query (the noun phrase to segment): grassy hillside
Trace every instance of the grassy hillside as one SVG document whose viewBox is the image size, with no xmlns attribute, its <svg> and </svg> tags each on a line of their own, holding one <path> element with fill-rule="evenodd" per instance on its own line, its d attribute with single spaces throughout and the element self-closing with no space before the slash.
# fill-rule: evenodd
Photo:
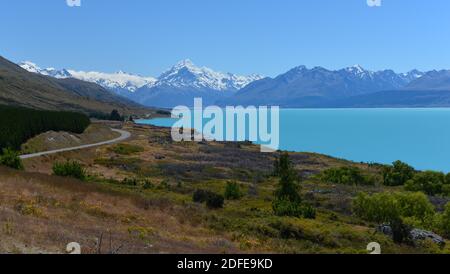
<svg viewBox="0 0 450 274">
<path fill-rule="evenodd" d="M 34 231 L 41 230 L 57 233 L 64 225 L 65 236 L 87 247 L 89 252 L 95 250 L 95 241 L 101 233 L 110 230 L 114 243 L 125 245 L 121 252 L 156 253 L 164 252 L 261 253 L 366 253 L 367 243 L 376 242 L 381 244 L 383 253 L 449 253 L 449 247 L 441 247 L 426 240 L 413 244 L 397 243 L 390 237 L 376 230 L 379 223 L 364 215 L 365 210 L 354 212 L 354 202 L 360 192 L 385 195 L 386 201 L 391 201 L 390 193 L 401 193 L 400 198 L 411 198 L 408 192 L 394 180 L 399 178 L 395 170 L 390 173 L 393 187 L 383 184 L 383 165 L 355 163 L 322 155 L 306 153 L 289 153 L 293 168 L 300 177 L 299 194 L 303 203 L 311 205 L 315 211 L 315 218 L 275 215 L 273 204 L 281 180 L 274 175 L 274 160 L 278 154 L 261 154 L 258 147 L 248 143 L 207 142 L 200 143 L 172 142 L 169 129 L 128 124 L 124 129 L 130 131 L 133 137 L 125 142 L 99 148 L 76 151 L 26 160 L 24 164 L 27 172 L 39 172 L 39 178 L 35 173 L 11 172 L 5 178 L 17 178 L 0 182 L 10 182 L 0 188 L 16 194 L 9 196 L 4 193 L 0 203 L 11 213 L 10 226 L 16 227 L 15 236 L 8 236 L 9 241 L 34 242 L 30 247 L 59 252 L 65 245 L 68 238 L 43 237 L 33 238 Z M 50 175 L 55 163 L 63 163 L 68 160 L 80 162 L 88 175 L 84 182 Z M 227 197 L 222 207 L 216 208 L 210 203 L 200 203 L 201 193 L 213 193 Z M 426 211 L 442 211 L 449 198 L 444 196 L 430 196 Z M 426 225 L 413 218 L 407 218 L 409 223 L 428 229 Z M 41 226 L 22 226 L 23 223 L 33 223 Z M 413 209 L 420 211 L 420 202 Z M 371 202 L 367 196 L 362 204 Z M 75 229 L 65 224 L 76 224 Z M 240 195 L 235 195 L 236 185 Z M 389 205 L 386 209 L 396 208 Z"/>
<path fill-rule="evenodd" d="M 143 114 L 149 112 L 147 109 L 111 93 L 98 85 L 74 79 L 57 79 L 28 72 L 15 64 L 1 57 L 0 58 L 0 104 L 7 105 L 14 105 L 32 108 L 50 110 L 67 110 L 88 113 L 110 113 L 113 109 L 117 109 L 121 114 Z"/>
</svg>

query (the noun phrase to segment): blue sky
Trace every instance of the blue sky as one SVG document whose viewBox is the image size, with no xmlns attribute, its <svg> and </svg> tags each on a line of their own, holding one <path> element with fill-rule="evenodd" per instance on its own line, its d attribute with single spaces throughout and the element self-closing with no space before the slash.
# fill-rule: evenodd
<svg viewBox="0 0 450 274">
<path fill-rule="evenodd" d="M 28 0 L 2 0 L 0 22 L 0 55 L 14 61 L 31 60 L 43 67 L 67 68 L 111 72 L 121 70 L 139 74 L 156 76 L 181 59 L 189 58 L 199 65 L 207 66 L 217 70 L 245 74 L 258 73 L 272 77 L 298 65 L 323 66 L 332 69 L 358 64 L 369 69 L 391 68 L 399 72 L 416 68 L 424 70 L 450 68 L 450 0 L 382 0 L 382 7 L 370 8 L 364 0 L 127 0 L 82 0 L 82 6 L 77 8 L 68 7 L 65 0 L 32 1 Z"/>
</svg>

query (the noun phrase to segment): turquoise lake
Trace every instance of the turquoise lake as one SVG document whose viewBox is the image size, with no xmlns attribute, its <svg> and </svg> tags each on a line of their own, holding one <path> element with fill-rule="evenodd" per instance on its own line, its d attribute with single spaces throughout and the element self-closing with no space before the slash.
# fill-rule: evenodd
<svg viewBox="0 0 450 274">
<path fill-rule="evenodd" d="M 435 170 L 450 172 L 450 109 L 433 109 L 284 109 L 280 110 L 280 150 L 307 152 L 315 152 L 359 162 L 390 163 L 396 160 L 401 160 L 421 170 Z M 167 118 L 140 120 L 137 123 L 168 127 L 172 126 L 175 120 Z"/>
</svg>

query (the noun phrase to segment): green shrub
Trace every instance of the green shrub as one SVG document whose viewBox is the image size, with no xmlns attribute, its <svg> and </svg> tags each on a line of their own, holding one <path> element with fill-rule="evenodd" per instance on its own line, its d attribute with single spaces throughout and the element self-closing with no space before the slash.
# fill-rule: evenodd
<svg viewBox="0 0 450 274">
<path fill-rule="evenodd" d="M 136 153 L 143 152 L 144 150 L 144 148 L 140 146 L 125 144 L 119 144 L 115 146 L 110 149 L 115 153 L 123 155 L 130 155 Z"/>
<path fill-rule="evenodd" d="M 214 209 L 223 208 L 224 204 L 224 198 L 223 196 L 218 194 L 213 193 L 207 198 L 206 202 L 206 206 L 211 209 Z"/>
<path fill-rule="evenodd" d="M 435 213 L 435 209 L 426 196 L 422 193 L 388 193 L 378 193 L 370 196 L 365 193 L 359 193 L 353 202 L 353 211 L 358 217 L 371 222 L 375 222 L 379 224 L 391 222 L 406 218 L 412 218 L 418 221 L 422 224 L 428 224 L 433 218 Z"/>
<path fill-rule="evenodd" d="M 450 182 L 448 181 L 446 181 L 446 184 L 442 185 L 442 195 L 446 196 L 450 196 Z"/>
<path fill-rule="evenodd" d="M 380 224 L 390 224 L 393 234 L 393 240 L 397 243 L 411 243 L 410 234 L 412 227 L 404 223 L 404 219 L 408 219 L 416 220 L 423 226 L 427 225 L 428 221 L 433 219 L 435 213 L 434 208 L 423 193 L 380 193 L 370 196 L 364 193 L 359 193 L 353 203 L 353 210 L 355 214 L 362 219 Z"/>
<path fill-rule="evenodd" d="M 442 194 L 444 191 L 448 191 L 448 187 L 444 173 L 432 171 L 426 171 L 424 172 L 416 173 L 413 178 L 407 181 L 405 185 L 405 189 L 409 191 L 420 191 L 433 196 L 438 194 Z"/>
<path fill-rule="evenodd" d="M 296 226 L 289 222 L 279 220 L 270 224 L 271 227 L 277 231 L 278 231 L 279 237 L 283 239 L 291 239 L 304 240 L 305 238 L 305 234 L 303 230 L 301 228 Z"/>
<path fill-rule="evenodd" d="M 224 198 L 223 196 L 207 190 L 203 190 L 199 189 L 194 192 L 193 197 L 193 201 L 196 203 L 206 203 L 207 208 L 213 209 L 222 208 L 224 204 Z"/>
<path fill-rule="evenodd" d="M 325 182 L 328 182 L 336 184 L 355 185 L 374 185 L 375 183 L 374 178 L 368 175 L 364 175 L 359 168 L 355 167 L 339 167 L 337 168 L 331 168 L 324 171 L 322 173 L 320 176 L 320 179 Z"/>
<path fill-rule="evenodd" d="M 68 161 L 64 163 L 55 163 L 53 166 L 53 171 L 54 175 L 66 177 L 72 177 L 77 179 L 84 180 L 86 179 L 86 172 L 84 168 L 83 168 L 81 164 L 75 161 Z"/>
<path fill-rule="evenodd" d="M 206 202 L 209 196 L 213 194 L 212 192 L 206 190 L 198 189 L 193 194 L 193 201 L 196 203 L 202 203 Z"/>
<path fill-rule="evenodd" d="M 241 198 L 243 196 L 239 186 L 238 183 L 234 182 L 227 182 L 224 195 L 225 199 L 230 200 L 237 200 Z"/>
<path fill-rule="evenodd" d="M 277 199 L 272 203 L 272 207 L 275 215 L 280 216 L 284 216 L 297 217 L 299 218 L 303 216 L 303 208 L 301 203 L 295 202 L 290 201 L 286 199 Z"/>
<path fill-rule="evenodd" d="M 415 172 L 414 168 L 400 161 L 395 161 L 392 166 L 388 166 L 384 167 L 383 172 L 383 184 L 387 186 L 396 186 L 403 185 L 414 176 Z"/>
<path fill-rule="evenodd" d="M 23 164 L 20 158 L 18 153 L 8 148 L 4 149 L 3 149 L 2 155 L 0 155 L 0 165 L 2 165 L 15 169 L 19 170 L 23 170 L 24 169 Z"/>
<path fill-rule="evenodd" d="M 119 110 L 114 109 L 111 113 L 109 117 L 109 120 L 116 121 L 124 121 L 124 117 L 120 115 L 121 114 L 117 111 Z"/>
<path fill-rule="evenodd" d="M 145 180 L 142 186 L 142 188 L 146 190 L 151 189 L 154 187 L 153 183 L 151 181 L 147 180 Z"/>
<path fill-rule="evenodd" d="M 137 186 L 139 184 L 139 180 L 135 178 L 125 178 L 122 180 L 122 184 L 124 185 L 131 186 Z"/>
<path fill-rule="evenodd" d="M 303 205 L 302 212 L 303 210 L 303 217 L 307 219 L 315 219 L 316 217 L 316 210 L 313 206 L 309 205 Z"/>
<path fill-rule="evenodd" d="M 438 215 L 437 220 L 437 224 L 436 224 L 438 228 L 443 234 L 443 235 L 447 237 L 447 238 L 450 237 L 450 203 L 447 203 L 445 207 L 445 209 L 443 213 Z"/>
<path fill-rule="evenodd" d="M 422 224 L 432 221 L 435 213 L 435 209 L 425 194 L 420 192 L 415 193 L 395 193 L 393 194 L 398 201 L 398 205 L 400 209 L 400 213 L 402 217 L 418 219 Z"/>
<path fill-rule="evenodd" d="M 272 203 L 272 207 L 275 215 L 280 216 L 285 216 L 310 219 L 315 219 L 316 217 L 316 212 L 315 208 L 310 205 L 307 205 L 302 203 L 294 202 L 287 200 L 281 200 L 277 199 Z"/>
<path fill-rule="evenodd" d="M 353 210 L 354 214 L 363 219 L 367 221 L 374 222 L 380 224 L 385 223 L 389 223 L 393 220 L 396 220 L 400 218 L 400 211 L 397 199 L 391 194 L 387 193 L 383 193 L 375 194 L 371 196 L 365 193 L 359 193 L 353 202 Z"/>
</svg>

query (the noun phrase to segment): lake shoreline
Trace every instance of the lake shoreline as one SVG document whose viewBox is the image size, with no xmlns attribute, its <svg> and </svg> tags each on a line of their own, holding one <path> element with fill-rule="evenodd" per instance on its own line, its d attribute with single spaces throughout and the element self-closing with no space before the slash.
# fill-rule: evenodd
<svg viewBox="0 0 450 274">
<path fill-rule="evenodd" d="M 318 153 L 356 162 L 390 164 L 396 160 L 400 160 L 412 165 L 418 170 L 436 170 L 446 172 L 450 172 L 450 155 L 450 109 L 444 108 L 417 108 L 413 109 L 379 108 L 362 109 L 280 109 L 280 150 L 285 151 Z M 150 124 L 155 126 L 170 127 L 176 119 L 167 118 L 135 120 L 136 124 Z"/>
</svg>

